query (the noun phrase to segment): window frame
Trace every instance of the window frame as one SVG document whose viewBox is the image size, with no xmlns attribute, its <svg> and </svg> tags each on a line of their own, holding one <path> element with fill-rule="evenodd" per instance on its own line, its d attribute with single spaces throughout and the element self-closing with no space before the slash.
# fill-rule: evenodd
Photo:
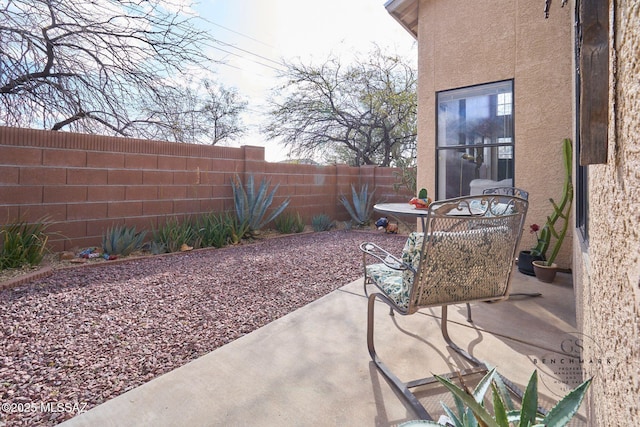
<svg viewBox="0 0 640 427">
<path fill-rule="evenodd" d="M 514 79 L 497 80 L 478 84 L 438 91 L 435 94 L 435 177 L 435 190 L 437 199 L 445 198 L 445 195 L 441 194 L 440 189 L 441 180 L 440 177 L 440 164 L 439 157 L 440 151 L 451 151 L 464 149 L 467 153 L 469 149 L 484 148 L 495 148 L 499 157 L 499 147 L 511 147 L 512 160 L 512 186 L 515 186 L 515 156 L 516 152 L 515 145 L 515 83 Z M 440 120 L 439 116 L 440 110 L 439 106 L 440 102 L 440 95 L 444 93 L 479 88 L 486 86 L 501 84 L 504 83 L 510 83 L 511 93 L 511 143 L 505 143 L 475 144 L 468 145 L 439 146 L 440 134 Z"/>
</svg>

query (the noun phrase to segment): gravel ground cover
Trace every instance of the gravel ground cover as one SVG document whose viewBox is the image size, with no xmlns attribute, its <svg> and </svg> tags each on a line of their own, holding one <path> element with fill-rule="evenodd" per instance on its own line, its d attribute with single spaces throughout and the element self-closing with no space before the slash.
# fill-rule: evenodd
<svg viewBox="0 0 640 427">
<path fill-rule="evenodd" d="M 325 295 L 362 276 L 362 257 L 357 245 L 364 241 L 373 241 L 395 253 L 400 252 L 407 236 L 368 232 L 340 230 L 272 238 L 245 245 L 146 258 L 116 263 L 56 270 L 49 277 L 0 292 L 0 363 L 0 425 L 13 426 L 54 425 L 166 373 Z"/>
</svg>

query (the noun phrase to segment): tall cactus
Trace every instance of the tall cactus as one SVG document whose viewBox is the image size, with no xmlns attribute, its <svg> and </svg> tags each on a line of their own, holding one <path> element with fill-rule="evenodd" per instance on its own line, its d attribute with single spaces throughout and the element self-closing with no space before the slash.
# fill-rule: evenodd
<svg viewBox="0 0 640 427">
<path fill-rule="evenodd" d="M 563 141 L 563 160 L 565 172 L 562 197 L 558 205 L 552 198 L 549 199 L 553 207 L 554 211 L 547 219 L 538 239 L 538 245 L 532 250 L 532 254 L 545 256 L 550 244 L 552 235 L 555 240 L 551 254 L 544 263 L 549 266 L 555 261 L 561 247 L 568 228 L 573 196 L 572 168 L 573 154 L 571 139 L 565 138 Z M 561 228 L 557 231 L 556 226 L 560 219 L 562 219 Z"/>
</svg>

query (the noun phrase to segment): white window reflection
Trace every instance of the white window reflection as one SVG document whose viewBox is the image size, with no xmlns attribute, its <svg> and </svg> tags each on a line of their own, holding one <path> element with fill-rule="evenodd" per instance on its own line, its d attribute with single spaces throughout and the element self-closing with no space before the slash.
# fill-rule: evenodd
<svg viewBox="0 0 640 427">
<path fill-rule="evenodd" d="M 508 181 L 513 185 L 514 168 L 513 111 L 513 81 L 506 81 L 440 92 L 437 95 L 437 138 L 438 160 L 437 168 L 438 198 L 447 198 L 470 194 L 473 180 L 499 181 L 503 184 Z"/>
</svg>

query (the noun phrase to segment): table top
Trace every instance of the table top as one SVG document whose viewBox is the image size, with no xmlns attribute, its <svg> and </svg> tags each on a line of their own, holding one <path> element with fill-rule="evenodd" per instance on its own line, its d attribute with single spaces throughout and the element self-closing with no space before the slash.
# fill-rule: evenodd
<svg viewBox="0 0 640 427">
<path fill-rule="evenodd" d="M 410 215 L 424 219 L 424 218 L 428 216 L 429 209 L 419 209 L 408 203 L 385 203 L 375 204 L 373 207 L 375 211 L 386 213 L 400 215 Z M 487 207 L 474 205 L 472 201 L 471 205 L 464 209 L 458 210 L 453 209 L 446 214 L 448 215 L 464 216 L 469 215 L 487 215 Z M 432 205 L 438 205 L 438 201 L 432 203 Z M 503 210 L 507 208 L 507 205 L 503 205 Z M 497 204 L 496 207 L 500 208 L 501 204 Z"/>
<path fill-rule="evenodd" d="M 394 214 L 403 214 L 416 216 L 418 217 L 423 216 L 427 216 L 428 212 L 428 209 L 418 209 L 414 206 L 406 202 L 404 203 L 385 203 L 375 204 L 373 207 L 375 211 Z"/>
</svg>

